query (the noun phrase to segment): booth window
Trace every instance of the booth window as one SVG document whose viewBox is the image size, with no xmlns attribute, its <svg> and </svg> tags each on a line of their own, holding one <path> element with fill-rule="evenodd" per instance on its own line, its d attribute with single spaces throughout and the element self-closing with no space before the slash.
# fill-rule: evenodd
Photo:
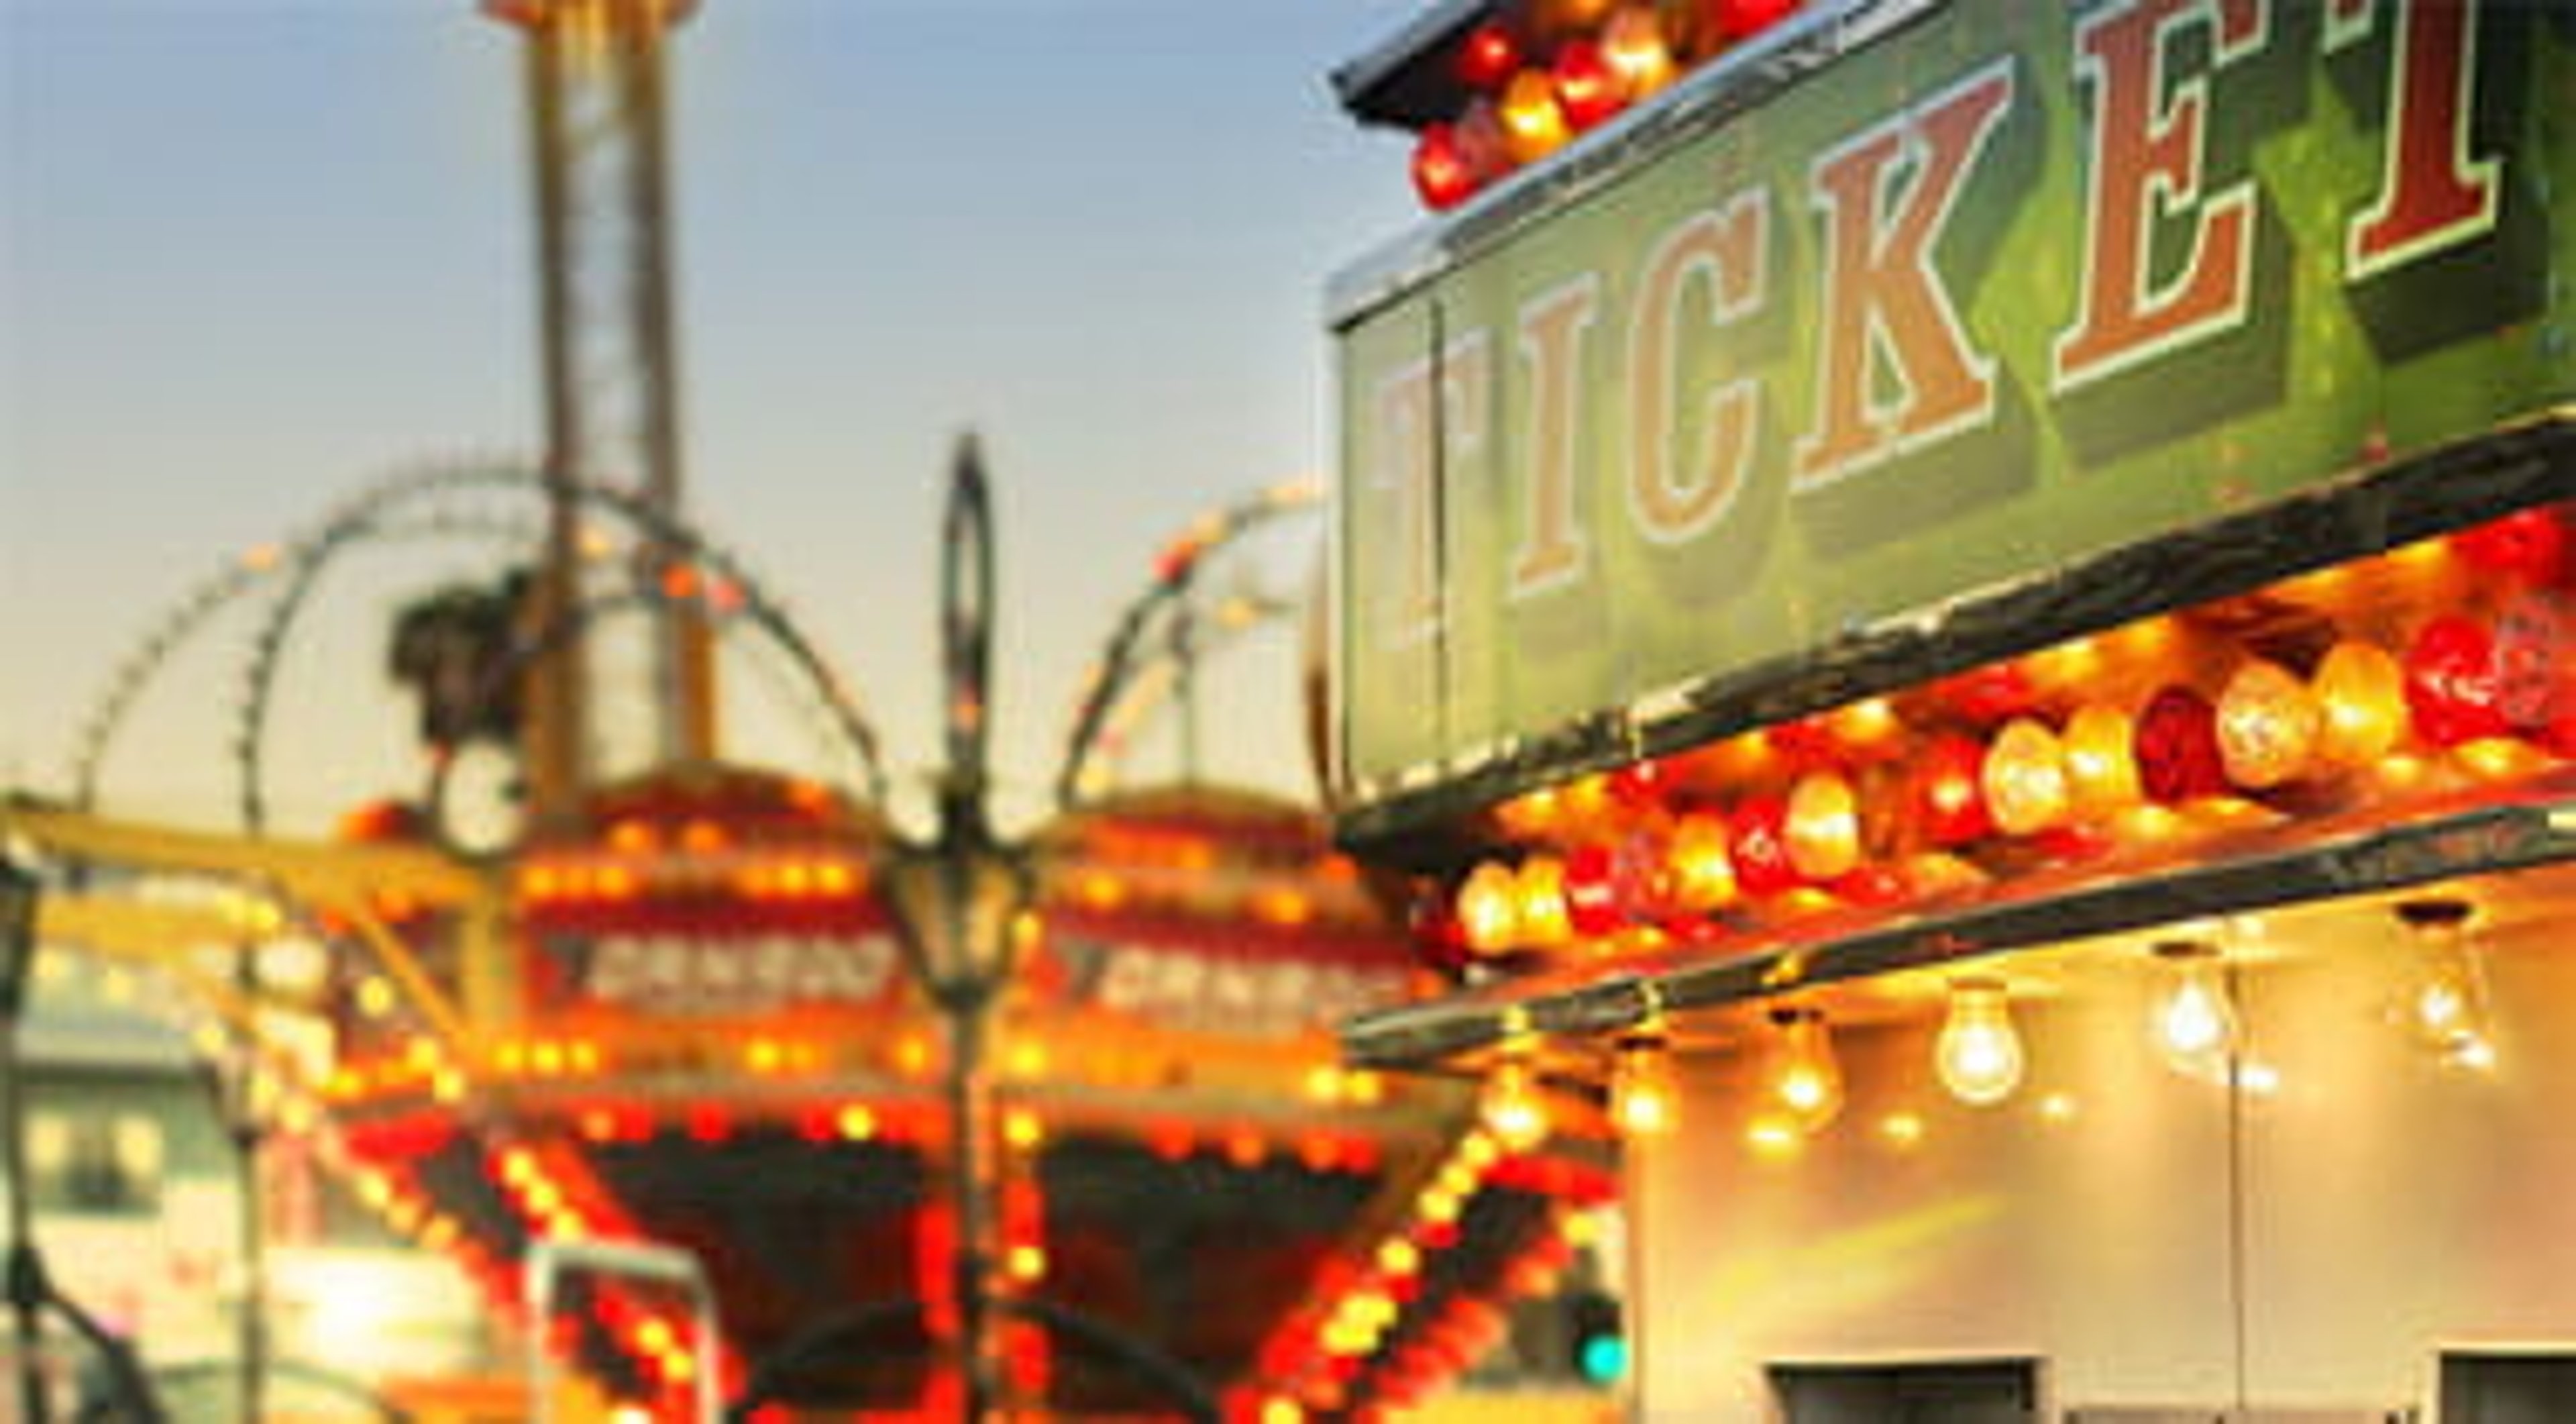
<svg viewBox="0 0 2576 1424">
<path fill-rule="evenodd" d="M 103 1215 L 148 1213 L 159 1206 L 166 1153 L 162 1124 L 150 1115 L 131 1112 L 66 1112 L 38 1110 L 29 1117 L 28 1150 L 31 1198 L 40 1209 Z"/>
<path fill-rule="evenodd" d="M 2559 1424 L 2576 1419 L 2576 1352 L 2558 1353 L 2445 1353 L 2440 1363 L 2441 1417 L 2445 1424 Z"/>
<path fill-rule="evenodd" d="M 1857 1366 L 1773 1366 L 1769 1372 L 1784 1424 L 2036 1424 L 2037 1368 L 2029 1361 L 1981 1361 Z"/>
</svg>

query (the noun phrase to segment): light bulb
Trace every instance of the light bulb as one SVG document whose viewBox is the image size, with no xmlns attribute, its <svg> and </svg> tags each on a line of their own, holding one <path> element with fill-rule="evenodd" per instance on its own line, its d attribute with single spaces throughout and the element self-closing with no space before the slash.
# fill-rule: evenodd
<svg viewBox="0 0 2576 1424">
<path fill-rule="evenodd" d="M 1631 100 L 1640 99 L 1665 87 L 1673 78 L 1674 62 L 1659 21 L 1651 5 L 1628 4 L 1611 14 L 1603 29 L 1602 53 L 1610 68 L 1620 77 Z"/>
<path fill-rule="evenodd" d="M 2006 724 L 1986 754 L 1981 770 L 1980 787 L 1994 825 L 2008 835 L 2030 835 L 2053 828 L 2067 817 L 2071 796 L 2065 749 L 2056 734 L 2036 718 L 2019 717 Z"/>
<path fill-rule="evenodd" d="M 2154 1005 L 2152 1023 L 2156 1043 L 2172 1065 L 2186 1072 L 2206 1073 L 2234 1049 L 2237 1033 L 2235 1017 L 2220 971 L 2221 963 L 2216 950 L 2196 942 L 2174 941 L 2157 945 L 2155 953 L 2166 966 L 2167 982 Z"/>
<path fill-rule="evenodd" d="M 2223 766 L 2231 782 L 2256 790 L 2274 787 L 2303 775 L 2314 758 L 2324 720 L 2319 700 L 2306 683 L 2277 663 L 2253 658 L 2232 673 L 2217 702 L 2216 725 Z"/>
<path fill-rule="evenodd" d="M 2369 642 L 2346 640 L 2329 649 L 2311 678 L 2311 688 L 2320 707 L 2317 748 L 2318 756 L 2337 767 L 2358 768 L 2377 764 L 2397 746 L 2408 726 L 2404 671 L 2396 658 Z"/>
<path fill-rule="evenodd" d="M 1683 816 L 1674 829 L 1667 852 L 1674 892 L 1684 909 L 1697 912 L 1720 908 L 1735 899 L 1737 886 L 1728 845 L 1728 828 L 1722 819 L 1701 811 Z"/>
<path fill-rule="evenodd" d="M 1566 896 L 1565 864 L 1553 855 L 1536 855 L 1523 862 L 1516 877 L 1517 926 L 1521 940 L 1529 947 L 1545 949 L 1562 947 L 1574 937 Z"/>
<path fill-rule="evenodd" d="M 1513 947 L 1520 933 L 1517 880 L 1510 866 L 1490 860 L 1478 866 L 1464 881 L 1455 900 L 1455 914 L 1470 948 L 1480 954 L 1499 954 Z"/>
<path fill-rule="evenodd" d="M 1498 111 L 1507 153 L 1516 164 L 1537 162 L 1564 144 L 1570 135 L 1567 120 L 1559 104 L 1551 74 L 1538 68 L 1523 68 L 1506 83 Z"/>
<path fill-rule="evenodd" d="M 1849 781 L 1837 772 L 1819 771 L 1802 776 L 1791 789 L 1784 815 L 1784 845 L 1790 865 L 1801 877 L 1818 882 L 1835 880 L 1850 872 L 1859 862 L 1862 847 L 1856 795 Z"/>
<path fill-rule="evenodd" d="M 2074 808 L 2089 814 L 2105 814 L 2138 804 L 2143 794 L 2133 753 L 2134 725 L 2126 714 L 2109 706 L 2090 704 L 2078 709 L 2068 721 L 2062 740 L 2068 789 Z"/>
<path fill-rule="evenodd" d="M 1502 1062 L 1487 1084 L 1481 1106 L 1484 1123 L 1504 1147 L 1516 1152 L 1529 1150 L 1545 1139 L 1549 1129 L 1548 1117 L 1527 1064 L 1516 1060 Z"/>
<path fill-rule="evenodd" d="M 2024 1067 L 2024 1051 L 2010 1016 L 2007 995 L 2001 983 L 1992 979 L 1973 978 L 1956 981 L 1951 988 L 1949 1013 L 1936 1041 L 1936 1068 L 1945 1087 L 1962 1102 L 1978 1106 L 1992 1105 L 2010 1096 L 2020 1082 Z"/>
<path fill-rule="evenodd" d="M 1678 1092 L 1668 1049 L 1660 1037 L 1642 1036 L 1620 1042 L 1614 1069 L 1611 1093 L 1611 1117 L 1624 1135 L 1631 1137 L 1661 1137 L 1671 1135 L 1679 1124 Z"/>
<path fill-rule="evenodd" d="M 2421 948 L 2419 967 L 2399 1012 L 2414 1036 L 2448 1063 L 2481 1070 L 2493 1067 L 2494 1057 L 2483 982 L 2464 932 L 2474 910 L 2468 902 L 2447 897 L 2404 901 L 2396 906 L 2397 918 L 2417 935 Z"/>
<path fill-rule="evenodd" d="M 1768 1093 L 1801 1132 L 1812 1134 L 1830 1123 L 1843 1106 L 1844 1092 L 1842 1077 L 1822 1014 L 1815 1009 L 1781 1009 L 1773 1017 L 1781 1031 L 1767 1077 Z"/>
</svg>

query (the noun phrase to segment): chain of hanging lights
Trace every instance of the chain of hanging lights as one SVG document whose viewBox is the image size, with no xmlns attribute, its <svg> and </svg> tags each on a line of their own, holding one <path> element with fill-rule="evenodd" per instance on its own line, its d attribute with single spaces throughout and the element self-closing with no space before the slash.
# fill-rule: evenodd
<svg viewBox="0 0 2576 1424">
<path fill-rule="evenodd" d="M 1422 127 L 1413 150 L 1410 170 L 1419 197 L 1434 212 L 1452 208 L 1519 168 L 1540 162 L 1577 137 L 1669 87 L 1675 79 L 1765 32 L 1799 9 L 1802 0 L 1662 0 L 1612 4 L 1599 0 L 1545 0 L 1476 25 L 1459 40 L 1448 57 L 1451 73 L 1468 96 L 1454 118 Z"/>
<path fill-rule="evenodd" d="M 1821 915 L 1923 903 L 2047 871 L 2171 859 L 2223 837 L 2528 779 L 2576 756 L 2576 618 L 2570 612 L 2567 514 L 2541 507 L 2367 561 L 2288 581 L 2248 600 L 2151 619 L 1977 669 L 1900 697 L 1875 697 L 1688 751 L 1521 794 L 1490 813 L 1489 834 L 1508 848 L 1466 868 L 1424 925 L 1441 954 L 1506 972 L 1574 961 L 1712 950 Z M 2349 595 L 2362 583 L 2432 593 L 2391 611 Z"/>
<path fill-rule="evenodd" d="M 1668 958 L 1755 949 L 1784 927 L 1968 895 L 2030 875 L 2166 862 L 2250 829 L 2315 821 L 2354 824 L 2411 799 L 2433 801 L 2552 775 L 2576 754 L 2576 569 L 2568 508 L 2551 505 L 2282 583 L 2249 598 L 2157 618 L 1961 675 L 1900 698 L 1874 698 L 1678 755 L 1523 794 L 1491 811 L 1486 831 L 1505 850 L 1467 866 L 1421 914 L 1432 954 L 1477 977 L 1506 979 L 1584 964 L 1649 969 Z M 2237 1013 L 2236 963 L 2219 940 L 2172 936 L 2149 945 L 2149 1044 L 2175 1073 L 2260 1096 L 2279 1090 L 2278 1070 L 2247 1055 Z M 2497 1064 L 2467 900 L 2415 897 L 2392 907 L 2411 956 L 2387 1017 L 2445 1066 L 2481 1074 Z M 1773 1001 L 1752 1028 L 1760 1088 L 1745 1139 L 1758 1154 L 1783 1157 L 1836 1120 L 1845 1096 L 1825 1007 L 1803 994 Z M 1951 974 L 1930 1065 L 1951 1097 L 1976 1109 L 2004 1104 L 2022 1088 L 2028 1063 L 2004 969 Z M 1630 1140 L 1668 1136 L 1680 1122 L 1670 1029 L 1650 981 L 1648 1014 L 1608 1044 L 1607 1117 Z M 1544 1132 L 1534 1039 L 1506 1032 L 1486 1085 L 1489 1133 Z M 1921 1117 L 1903 1113 L 1879 1125 L 1893 1147 L 1921 1139 Z M 2052 1122 L 2073 1115 L 2065 1094 L 2050 1094 L 2039 1109 Z"/>
<path fill-rule="evenodd" d="M 2397 901 L 2389 909 L 2406 936 L 2399 990 L 2389 999 L 2387 1019 L 2444 1068 L 2482 1076 L 2498 1067 L 2482 962 L 2470 932 L 2479 911 L 2465 898 L 2430 896 Z M 2249 1054 L 2238 1007 L 2237 964 L 2221 944 L 2205 939 L 2168 937 L 2145 949 L 2152 984 L 2143 1029 L 2147 1045 L 2173 1074 L 2262 1098 L 2281 1090 L 2279 1069 Z M 1828 1012 L 1815 1002 L 1779 1002 L 1762 1011 L 1743 1050 L 1754 1056 L 1756 1088 L 1743 1139 L 1757 1155 L 1783 1159 L 1838 1122 L 1847 1098 Z M 1930 1053 L 1933 1075 L 1951 1097 L 1971 1109 L 1995 1109 L 2018 1096 L 2029 1060 L 2013 1012 L 2013 987 L 1998 973 L 1975 973 L 1950 977 Z M 1682 1128 L 1683 1109 L 1669 1026 L 1660 1011 L 1611 1041 L 1606 1080 L 1607 1120 L 1631 1143 L 1670 1138 Z M 1505 1042 L 1485 1076 L 1484 1127 L 1468 1150 L 1524 1149 L 1547 1136 L 1567 1107 L 1539 1089 L 1539 1038 L 1524 1030 Z M 1884 1145 L 1901 1151 L 1919 1145 L 1927 1129 L 1920 1113 L 1899 1111 L 1875 1124 Z M 2064 1122 L 2076 1113 L 2072 1097 L 2052 1091 L 2036 1105 L 2043 1121 Z"/>
<path fill-rule="evenodd" d="M 1507 1302 L 1546 1297 L 1578 1250 L 1591 1243 L 1596 1213 L 1616 1199 L 1616 1182 L 1607 1168 L 1537 1153 L 1550 1135 L 1573 1125 L 1574 1105 L 1544 1091 L 1527 1065 L 1512 1062 L 1484 1090 L 1481 1127 L 1466 1133 L 1426 1172 L 1413 1200 L 1381 1236 L 1363 1240 L 1319 1270 L 1310 1303 L 1276 1330 L 1260 1351 L 1263 1376 L 1280 1384 L 1251 1417 L 1293 1424 L 1314 1414 L 1331 1417 L 1362 1395 L 1399 1408 L 1490 1350 L 1508 1332 Z M 1547 1214 L 1535 1244 L 1484 1281 L 1467 1279 L 1462 1244 L 1480 1225 L 1516 1209 Z"/>
</svg>

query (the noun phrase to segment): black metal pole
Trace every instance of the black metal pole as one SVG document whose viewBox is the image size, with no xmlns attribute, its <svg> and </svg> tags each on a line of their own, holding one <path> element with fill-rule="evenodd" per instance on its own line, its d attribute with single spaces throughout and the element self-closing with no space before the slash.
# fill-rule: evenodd
<svg viewBox="0 0 2576 1424">
<path fill-rule="evenodd" d="M 228 1080 L 218 1073 L 214 1103 L 235 1154 L 237 1181 L 237 1233 L 241 1254 L 239 1318 L 237 1324 L 241 1418 L 253 1424 L 263 1418 L 267 1375 L 266 1282 L 266 1232 L 261 1197 L 261 1129 L 257 1119 L 253 1088 L 256 1065 L 246 1059 Z M 257 944 L 245 944 L 235 963 L 234 985 L 255 1011 L 259 989 Z"/>
<path fill-rule="evenodd" d="M 266 1264 L 266 1226 L 261 1195 L 262 1131 L 254 1114 L 249 1081 L 251 1066 L 245 1065 L 235 1085 L 218 1085 L 217 1106 L 235 1154 L 237 1181 L 237 1232 L 242 1255 L 240 1315 L 237 1334 L 240 1363 L 238 1380 L 243 1420 L 256 1422 L 264 1417 L 268 1363 Z"/>
<path fill-rule="evenodd" d="M 992 835 L 987 809 L 991 630 L 995 583 L 990 505 L 979 443 L 970 433 L 958 443 L 943 526 L 941 624 L 946 762 L 939 786 L 935 854 L 944 963 L 935 964 L 931 988 L 948 1022 L 947 1084 L 950 1112 L 952 1190 L 957 1246 L 953 1278 L 959 1316 L 959 1355 L 965 1421 L 980 1424 L 999 1397 L 991 1332 L 990 1186 L 992 1170 L 991 1093 L 982 1062 L 987 1012 L 1010 972 L 1012 920 L 1025 897 L 1015 866 L 1009 869 L 1008 903 L 998 921 L 977 900 L 989 890 L 983 873 L 1008 855 Z"/>
<path fill-rule="evenodd" d="M 49 1292 L 33 1239 L 32 1190 L 27 1168 L 24 1076 L 19 1033 L 28 975 L 36 947 L 35 920 L 39 891 L 34 877 L 13 862 L 0 858 L 0 1151 L 4 1151 L 8 1186 L 8 1239 L 5 1284 L 15 1323 L 15 1351 L 22 1417 L 30 1424 L 48 1424 L 49 1406 L 40 1360 L 43 1304 Z"/>
<path fill-rule="evenodd" d="M 958 1359 L 963 1393 L 962 1418 L 980 1424 L 998 1397 L 999 1385 L 992 1368 L 990 1274 L 992 1264 L 985 1246 L 991 1212 L 987 1194 L 991 1150 L 990 1091 L 982 1071 L 985 996 L 980 985 L 952 985 L 939 994 L 949 1033 L 947 1083 L 951 1133 L 952 1204 L 957 1239 L 952 1276 L 959 1321 Z"/>
</svg>

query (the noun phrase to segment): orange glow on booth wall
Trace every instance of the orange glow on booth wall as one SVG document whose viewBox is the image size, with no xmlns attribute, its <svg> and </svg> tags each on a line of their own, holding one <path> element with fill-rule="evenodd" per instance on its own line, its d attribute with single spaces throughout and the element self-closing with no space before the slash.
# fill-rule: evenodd
<svg viewBox="0 0 2576 1424">
<path fill-rule="evenodd" d="M 2496 922 L 2462 936 L 2491 1032 L 2491 1056 L 2467 1061 L 2426 1036 L 2422 1004 L 2458 981 L 2449 952 L 2377 905 L 2208 924 L 2243 1055 L 2234 1079 L 2174 1062 L 2150 1030 L 2172 966 L 2144 936 L 1995 962 L 1981 971 L 2007 984 L 2025 1068 L 2018 1088 L 1989 1106 L 1960 1101 L 1935 1071 L 1942 985 L 1926 983 L 1920 1013 L 1832 1032 L 1845 1100 L 1837 1120 L 1809 1134 L 1764 1132 L 1773 1069 L 1756 1028 L 1726 1051 L 1677 1054 L 1682 1132 L 1632 1144 L 1631 1213 L 1654 1250 L 1640 1297 L 1643 1386 L 1659 1418 L 1766 1417 L 1766 1365 L 1784 1359 L 2039 1356 L 2064 1406 L 2220 1398 L 2241 1362 L 2255 1399 L 2411 1400 L 2433 1342 L 2564 1339 L 2576 1262 L 2576 1140 L 2550 1106 L 2576 1098 L 2576 1057 L 2546 1051 L 2576 1033 L 2576 957 L 2547 918 Z M 2228 1281 L 2241 1275 L 2254 1324 L 2247 1359 L 2235 1359 Z M 2230 1202 L 2230 1108 L 2238 1118 L 2242 1202 Z M 2243 1257 L 2231 1261 L 2229 1221 L 2242 1207 Z"/>
</svg>

